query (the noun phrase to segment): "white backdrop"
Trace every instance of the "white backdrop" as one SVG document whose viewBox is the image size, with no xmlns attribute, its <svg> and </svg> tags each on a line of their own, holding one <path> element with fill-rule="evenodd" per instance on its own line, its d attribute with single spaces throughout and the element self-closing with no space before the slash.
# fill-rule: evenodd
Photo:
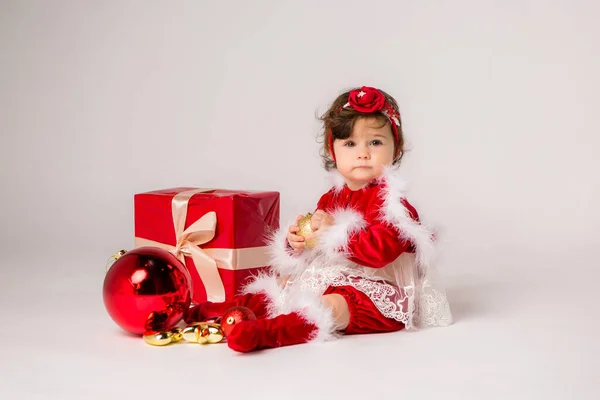
<svg viewBox="0 0 600 400">
<path fill-rule="evenodd" d="M 472 276 L 538 274 L 559 267 L 586 279 L 586 271 L 599 265 L 595 253 L 600 243 L 600 157 L 600 99 L 600 3 L 592 0 L 438 1 L 140 1 L 0 1 L 0 242 L 3 291 L 11 290 L 23 276 L 40 281 L 60 278 L 47 263 L 72 263 L 71 274 L 102 273 L 105 260 L 118 249 L 133 246 L 133 196 L 136 192 L 179 186 L 281 191 L 282 220 L 310 210 L 327 186 L 316 139 L 320 126 L 316 118 L 343 89 L 363 85 L 380 87 L 399 100 L 409 151 L 402 166 L 411 184 L 409 199 L 427 222 L 444 232 L 443 274 L 462 288 Z M 14 267 L 25 258 L 29 266 Z"/>
<path fill-rule="evenodd" d="M 468 262 L 481 269 L 493 257 L 512 257 L 516 253 L 528 265 L 538 265 L 538 257 L 552 253 L 570 258 L 600 244 L 599 131 L 599 38 L 597 1 L 541 1 L 377 2 L 352 1 L 334 2 L 285 2 L 3 1 L 0 11 L 1 72 L 0 76 L 1 186 L 1 240 L 3 252 L 30 251 L 34 243 L 61 255 L 76 253 L 98 256 L 100 261 L 122 246 L 130 247 L 133 234 L 132 195 L 137 192 L 180 185 L 281 191 L 282 219 L 311 209 L 325 187 L 316 139 L 320 126 L 316 119 L 342 89 L 362 84 L 383 88 L 399 100 L 410 151 L 403 162 L 407 178 L 411 181 L 411 198 L 427 221 L 441 228 L 452 245 L 447 252 L 451 265 Z"/>
</svg>

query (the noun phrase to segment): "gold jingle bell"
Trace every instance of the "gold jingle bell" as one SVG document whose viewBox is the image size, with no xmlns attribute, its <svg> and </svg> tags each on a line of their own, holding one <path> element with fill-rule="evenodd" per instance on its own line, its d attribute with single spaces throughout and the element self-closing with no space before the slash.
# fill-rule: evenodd
<svg viewBox="0 0 600 400">
<path fill-rule="evenodd" d="M 220 324 L 204 322 L 198 322 L 188 326 L 182 330 L 182 336 L 184 340 L 195 343 L 204 344 L 212 344 L 221 342 L 224 337 Z"/>
<path fill-rule="evenodd" d="M 305 243 L 306 248 L 311 249 L 315 247 L 317 243 L 317 237 L 310 239 L 306 240 L 309 235 L 313 233 L 310 222 L 313 214 L 309 212 L 303 217 L 299 220 L 297 226 L 301 229 L 296 234 L 305 238 Z"/>
<path fill-rule="evenodd" d="M 143 336 L 144 341 L 149 344 L 155 346 L 163 346 L 180 341 L 182 338 L 182 334 L 181 329 L 177 328 L 171 330 L 162 332 L 146 332 Z"/>
</svg>

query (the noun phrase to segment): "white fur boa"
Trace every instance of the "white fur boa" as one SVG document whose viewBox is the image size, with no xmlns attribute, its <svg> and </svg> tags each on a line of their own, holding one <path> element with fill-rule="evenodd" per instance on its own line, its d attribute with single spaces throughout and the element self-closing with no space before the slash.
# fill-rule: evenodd
<svg viewBox="0 0 600 400">
<path fill-rule="evenodd" d="M 397 228 L 400 233 L 400 239 L 408 240 L 414 245 L 416 252 L 416 261 L 419 268 L 424 273 L 432 263 L 436 255 L 436 249 L 433 241 L 434 237 L 433 231 L 421 223 L 414 220 L 411 216 L 409 211 L 404 205 L 401 200 L 406 198 L 405 190 L 407 186 L 407 182 L 401 178 L 397 167 L 387 167 L 382 177 L 386 184 L 382 190 L 381 195 L 384 200 L 380 217 L 385 221 Z"/>
</svg>

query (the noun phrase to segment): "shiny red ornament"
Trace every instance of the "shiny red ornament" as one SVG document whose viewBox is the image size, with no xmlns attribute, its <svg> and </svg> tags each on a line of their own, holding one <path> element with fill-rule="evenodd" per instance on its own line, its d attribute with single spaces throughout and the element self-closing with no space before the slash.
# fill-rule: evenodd
<svg viewBox="0 0 600 400">
<path fill-rule="evenodd" d="M 237 323 L 247 320 L 257 320 L 256 316 L 252 310 L 246 307 L 240 306 L 236 306 L 227 310 L 224 314 L 221 319 L 221 329 L 225 336 L 229 335 Z"/>
<path fill-rule="evenodd" d="M 147 331 L 166 331 L 175 327 L 189 307 L 191 300 L 191 278 L 185 266 L 172 254 L 159 248 L 147 246 L 128 251 L 114 262 L 105 276 L 103 288 L 103 299 L 107 312 L 117 325 L 129 332 L 140 335 Z"/>
</svg>

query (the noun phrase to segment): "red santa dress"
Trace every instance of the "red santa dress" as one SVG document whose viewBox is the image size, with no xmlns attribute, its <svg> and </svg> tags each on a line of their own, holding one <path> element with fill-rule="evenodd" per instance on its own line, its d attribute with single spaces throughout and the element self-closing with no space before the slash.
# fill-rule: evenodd
<svg viewBox="0 0 600 400">
<path fill-rule="evenodd" d="M 234 328 L 227 340 L 230 346 L 239 352 L 333 338 L 340 330 L 335 325 L 332 311 L 320 301 L 323 294 L 340 293 L 349 305 L 351 323 L 341 332 L 348 333 L 366 333 L 449 325 L 452 321 L 450 309 L 444 291 L 433 283 L 434 237 L 433 232 L 421 223 L 417 211 L 406 199 L 404 182 L 400 177 L 396 167 L 388 167 L 382 176 L 357 191 L 350 190 L 337 170 L 331 174 L 335 181 L 332 188 L 320 198 L 316 207 L 334 216 L 334 224 L 319 233 L 317 246 L 297 254 L 290 249 L 286 236 L 289 224 L 285 224 L 271 235 L 269 246 L 271 273 L 255 277 L 244 289 L 244 294 L 233 303 L 253 308 L 258 317 L 258 321 L 245 321 Z M 277 277 L 289 277 L 284 287 L 278 284 Z M 221 313 L 223 307 L 215 309 Z"/>
</svg>

